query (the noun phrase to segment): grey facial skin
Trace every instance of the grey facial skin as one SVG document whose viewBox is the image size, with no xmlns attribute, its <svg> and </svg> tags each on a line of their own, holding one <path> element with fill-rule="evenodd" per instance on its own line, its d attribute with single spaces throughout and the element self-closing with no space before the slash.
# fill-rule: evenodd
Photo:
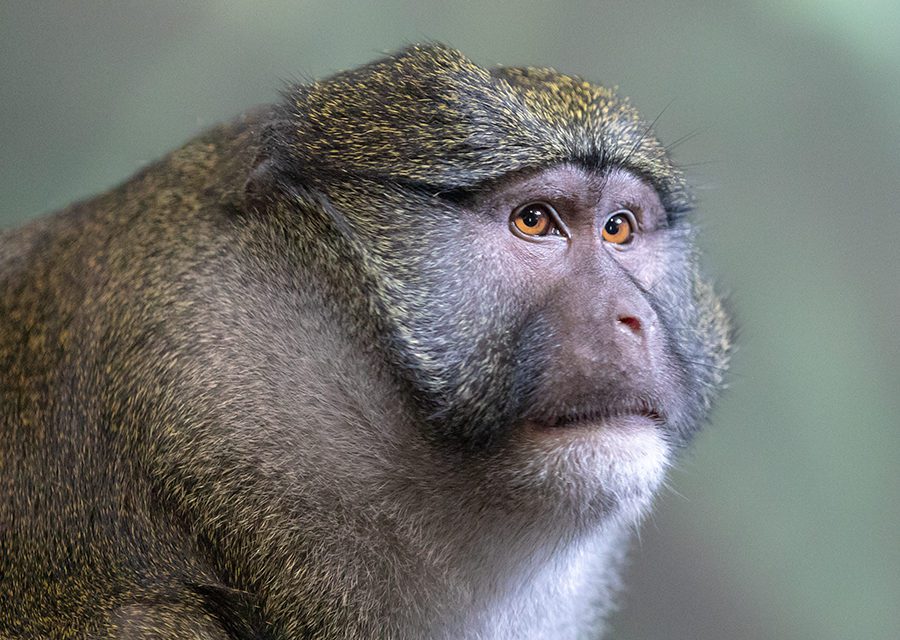
<svg viewBox="0 0 900 640">
<path fill-rule="evenodd" d="M 287 92 L 283 103 L 248 113 L 195 139 L 111 191 L 0 236 L 0 637 L 101 638 L 597 638 L 619 585 L 618 572 L 630 538 L 679 450 L 690 442 L 722 387 L 731 346 L 729 317 L 700 270 L 691 222 L 692 200 L 680 173 L 630 105 L 607 89 L 545 69 L 479 68 L 451 48 L 417 45 L 372 64 Z"/>
</svg>

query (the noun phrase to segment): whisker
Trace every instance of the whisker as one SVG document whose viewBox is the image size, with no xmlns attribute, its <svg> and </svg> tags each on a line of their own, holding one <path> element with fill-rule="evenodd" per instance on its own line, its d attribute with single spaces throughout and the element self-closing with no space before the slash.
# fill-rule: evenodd
<svg viewBox="0 0 900 640">
<path fill-rule="evenodd" d="M 663 108 L 656 117 L 652 120 L 626 155 L 624 159 L 621 161 L 624 166 L 630 158 L 643 142 L 646 137 L 662 116 L 674 102 L 676 98 L 672 98 Z"/>
<path fill-rule="evenodd" d="M 706 133 L 709 129 L 709 126 L 699 127 L 682 136 L 665 146 L 666 151 L 669 152 L 681 145 L 697 137 L 702 133 Z"/>
</svg>

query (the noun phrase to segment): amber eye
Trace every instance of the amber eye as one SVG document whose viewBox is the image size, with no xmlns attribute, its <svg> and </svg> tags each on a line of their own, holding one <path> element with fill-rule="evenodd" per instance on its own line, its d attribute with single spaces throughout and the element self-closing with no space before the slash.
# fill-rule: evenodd
<svg viewBox="0 0 900 640">
<path fill-rule="evenodd" d="M 556 227 L 552 210 L 550 206 L 546 204 L 537 202 L 524 205 L 516 210 L 511 217 L 511 225 L 520 233 L 530 237 L 541 236 L 547 235 L 556 231 Z"/>
<path fill-rule="evenodd" d="M 632 241 L 636 227 L 633 215 L 628 210 L 621 210 L 614 213 L 607 218 L 602 230 L 602 236 L 605 241 L 615 244 L 620 245 L 628 244 Z"/>
</svg>

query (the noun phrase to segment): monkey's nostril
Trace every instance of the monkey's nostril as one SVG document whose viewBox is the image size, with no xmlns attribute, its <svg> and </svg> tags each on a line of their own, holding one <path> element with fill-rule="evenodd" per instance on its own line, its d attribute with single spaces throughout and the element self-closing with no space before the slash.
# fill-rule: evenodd
<svg viewBox="0 0 900 640">
<path fill-rule="evenodd" d="M 629 328 L 634 334 L 639 335 L 642 333 L 642 323 L 638 318 L 634 316 L 624 315 L 620 315 L 617 320 L 623 325 Z"/>
</svg>

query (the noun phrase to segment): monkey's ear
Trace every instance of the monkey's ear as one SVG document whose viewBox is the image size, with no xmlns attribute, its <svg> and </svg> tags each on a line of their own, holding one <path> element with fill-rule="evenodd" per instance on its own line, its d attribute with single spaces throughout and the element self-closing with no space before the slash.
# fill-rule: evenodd
<svg viewBox="0 0 900 640">
<path fill-rule="evenodd" d="M 316 187 L 316 168 L 294 154 L 287 137 L 288 120 L 275 119 L 263 126 L 260 138 L 260 146 L 244 185 L 244 209 L 261 215 L 279 205 L 290 207 L 291 211 L 302 212 L 307 216 L 324 215 L 338 232 L 347 237 L 354 235 L 345 219 L 332 205 L 328 197 L 321 189 Z"/>
<path fill-rule="evenodd" d="M 258 156 L 255 161 L 244 185 L 244 191 L 245 201 L 248 207 L 258 211 L 266 210 L 284 195 L 284 180 L 277 168 L 277 163 L 275 159 Z"/>
<path fill-rule="evenodd" d="M 294 202 L 308 200 L 313 201 L 317 199 L 301 183 L 299 177 L 302 173 L 298 168 L 293 157 L 285 150 L 289 148 L 288 133 L 289 123 L 281 119 L 274 119 L 263 126 L 260 134 L 259 149 L 253 161 L 244 186 L 245 203 L 250 208 L 257 211 L 267 210 L 277 202 L 286 200 Z"/>
</svg>

